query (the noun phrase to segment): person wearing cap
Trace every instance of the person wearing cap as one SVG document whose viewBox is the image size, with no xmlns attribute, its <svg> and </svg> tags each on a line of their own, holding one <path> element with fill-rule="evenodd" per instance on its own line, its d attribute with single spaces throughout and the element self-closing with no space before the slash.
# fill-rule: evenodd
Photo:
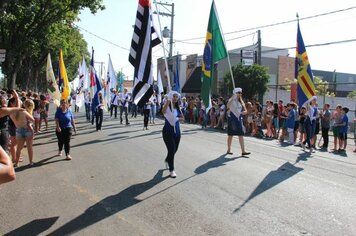
<svg viewBox="0 0 356 236">
<path fill-rule="evenodd" d="M 127 93 L 128 91 L 125 87 L 124 89 L 124 93 L 120 94 L 119 98 L 120 102 L 120 123 L 121 125 L 123 121 L 122 114 L 125 113 L 125 117 L 126 125 L 128 125 L 130 124 L 128 118 L 128 109 L 129 101 L 130 97 L 128 93 Z"/>
<path fill-rule="evenodd" d="M 110 119 L 112 116 L 114 111 L 114 116 L 115 120 L 117 118 L 117 114 L 118 100 L 118 94 L 116 90 L 114 89 L 112 89 L 111 99 L 110 112 Z"/>
<path fill-rule="evenodd" d="M 227 104 L 228 112 L 228 122 L 227 135 L 228 133 L 227 144 L 228 148 L 226 154 L 232 155 L 233 153 L 231 151 L 231 147 L 233 136 L 238 136 L 240 145 L 242 152 L 242 156 L 251 154 L 249 153 L 251 152 L 246 152 L 244 142 L 244 133 L 243 125 L 242 116 L 247 114 L 247 110 L 246 109 L 245 104 L 242 98 L 242 89 L 240 88 L 235 88 L 233 91 L 233 95 L 229 100 Z"/>
<path fill-rule="evenodd" d="M 312 139 L 315 133 L 316 123 L 316 118 L 318 111 L 316 104 L 317 97 L 315 96 L 314 96 L 311 101 L 306 104 L 306 110 L 307 108 L 306 114 L 305 125 L 306 137 L 305 141 L 301 143 L 303 150 L 305 150 L 305 144 L 308 144 L 309 149 L 310 147 L 310 152 L 315 152 L 315 149 L 314 151 L 313 146 Z"/>
<path fill-rule="evenodd" d="M 172 90 L 168 95 L 163 106 L 162 111 L 164 115 L 165 119 L 165 123 L 162 132 L 163 139 L 168 151 L 167 156 L 165 160 L 166 165 L 168 165 L 170 173 L 169 176 L 172 178 L 176 178 L 176 175 L 174 165 L 174 161 L 175 153 L 177 152 L 180 141 L 181 135 L 180 128 L 180 124 L 179 122 L 184 120 L 184 117 L 179 107 L 178 101 L 180 94 Z"/>
</svg>

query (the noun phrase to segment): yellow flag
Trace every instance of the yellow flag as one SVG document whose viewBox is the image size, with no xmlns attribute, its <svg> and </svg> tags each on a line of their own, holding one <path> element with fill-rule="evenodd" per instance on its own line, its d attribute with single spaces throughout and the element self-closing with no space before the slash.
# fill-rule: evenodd
<svg viewBox="0 0 356 236">
<path fill-rule="evenodd" d="M 62 49 L 60 49 L 60 56 L 59 60 L 60 68 L 60 74 L 61 78 L 63 81 L 63 87 L 62 94 L 61 98 L 64 99 L 68 100 L 71 91 L 67 75 L 65 67 L 63 58 Z"/>
</svg>

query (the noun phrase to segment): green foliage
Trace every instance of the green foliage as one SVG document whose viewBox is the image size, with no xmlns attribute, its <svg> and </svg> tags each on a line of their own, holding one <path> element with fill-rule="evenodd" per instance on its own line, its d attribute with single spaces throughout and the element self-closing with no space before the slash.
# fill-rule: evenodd
<svg viewBox="0 0 356 236">
<path fill-rule="evenodd" d="M 348 98 L 355 99 L 356 97 L 356 91 L 352 91 L 354 92 L 350 92 L 347 96 Z"/>
<path fill-rule="evenodd" d="M 314 82 L 316 90 L 316 94 L 319 96 L 322 96 L 335 97 L 335 94 L 332 92 L 330 92 L 328 91 L 329 83 L 328 81 L 324 81 L 318 77 L 314 76 Z"/>
<path fill-rule="evenodd" d="M 267 90 L 267 85 L 269 80 L 269 76 L 267 67 L 256 64 L 254 64 L 251 66 L 244 66 L 241 64 L 232 67 L 235 85 L 237 87 L 241 87 L 243 91 L 244 98 L 249 99 L 256 97 L 258 95 L 263 95 Z M 233 87 L 230 73 L 226 73 L 224 77 L 225 82 L 230 90 L 227 91 L 232 91 Z"/>
<path fill-rule="evenodd" d="M 329 86 L 329 82 L 323 80 L 318 77 L 315 76 L 313 77 L 316 91 L 316 93 L 318 96 L 322 96 L 335 97 L 335 93 L 328 91 Z M 285 84 L 281 85 L 280 88 L 288 91 L 291 91 L 291 84 L 293 83 L 297 83 L 297 80 L 293 79 L 286 78 L 285 80 Z"/>
<path fill-rule="evenodd" d="M 38 88 L 44 82 L 43 75 L 45 67 L 45 62 L 48 52 L 51 52 L 53 63 L 53 68 L 56 69 L 56 62 L 58 65 L 58 59 L 59 49 L 62 48 L 69 78 L 73 78 L 83 55 L 88 56 L 87 45 L 78 29 L 73 28 L 71 22 L 77 20 L 79 12 L 85 8 L 89 8 L 93 14 L 99 10 L 103 10 L 102 0 L 16 0 L 8 2 L 0 13 L 0 48 L 7 49 L 6 60 L 3 64 L 3 71 L 8 81 L 8 87 L 18 87 L 28 89 Z"/>
</svg>

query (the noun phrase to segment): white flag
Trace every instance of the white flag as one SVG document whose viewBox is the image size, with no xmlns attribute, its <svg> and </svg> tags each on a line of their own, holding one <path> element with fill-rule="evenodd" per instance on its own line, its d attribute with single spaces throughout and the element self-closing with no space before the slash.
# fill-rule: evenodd
<svg viewBox="0 0 356 236">
<path fill-rule="evenodd" d="M 80 68 L 80 72 L 79 74 L 81 78 L 82 76 L 83 86 L 83 90 L 88 90 L 89 88 L 89 73 L 84 57 L 83 58 L 82 64 Z"/>
<path fill-rule="evenodd" d="M 116 89 L 117 84 L 117 80 L 115 71 L 112 63 L 110 55 L 109 56 L 108 68 L 107 75 L 107 84 L 109 87 L 109 89 Z"/>
<path fill-rule="evenodd" d="M 161 104 L 162 100 L 161 94 L 164 92 L 163 87 L 161 76 L 161 74 L 159 70 L 158 73 L 157 81 L 158 91 L 158 96 L 157 94 L 158 99 L 158 103 Z"/>
<path fill-rule="evenodd" d="M 54 74 L 51 60 L 50 53 L 48 53 L 47 62 L 46 74 L 47 86 L 48 93 L 49 93 L 53 100 L 53 103 L 57 106 L 61 105 L 60 104 L 61 94 L 58 88 Z"/>
</svg>

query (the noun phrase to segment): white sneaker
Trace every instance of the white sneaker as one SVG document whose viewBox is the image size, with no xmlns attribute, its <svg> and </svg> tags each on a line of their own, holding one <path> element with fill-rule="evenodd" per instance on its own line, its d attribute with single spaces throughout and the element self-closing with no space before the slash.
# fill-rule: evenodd
<svg viewBox="0 0 356 236">
<path fill-rule="evenodd" d="M 171 172 L 170 173 L 170 177 L 172 178 L 176 178 L 177 176 L 174 170 Z"/>
</svg>

